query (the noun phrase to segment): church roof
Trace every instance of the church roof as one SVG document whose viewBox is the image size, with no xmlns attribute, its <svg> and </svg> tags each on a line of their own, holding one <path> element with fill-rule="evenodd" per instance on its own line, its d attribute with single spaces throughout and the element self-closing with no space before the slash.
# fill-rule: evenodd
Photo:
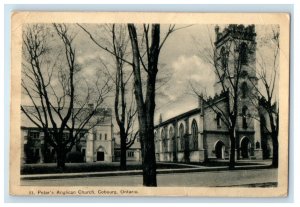
<svg viewBox="0 0 300 207">
<path fill-rule="evenodd" d="M 181 113 L 166 120 L 162 122 L 155 125 L 154 128 L 157 128 L 161 126 L 166 125 L 175 121 L 178 120 L 188 117 L 201 112 L 201 108 L 199 107 L 200 106 L 196 107 L 183 113 Z M 217 94 L 216 93 L 214 97 L 209 97 L 206 99 L 201 98 L 203 101 L 203 108 L 204 110 L 212 105 L 216 104 L 221 101 L 228 97 L 228 92 L 222 92 L 224 93 Z"/>
<path fill-rule="evenodd" d="M 201 108 L 196 108 L 194 109 L 193 109 L 183 113 L 171 118 L 164 121 L 154 126 L 154 128 L 157 128 L 161 126 L 166 125 L 175 121 L 176 120 L 177 120 L 193 115 L 198 113 L 201 112 Z"/>
</svg>

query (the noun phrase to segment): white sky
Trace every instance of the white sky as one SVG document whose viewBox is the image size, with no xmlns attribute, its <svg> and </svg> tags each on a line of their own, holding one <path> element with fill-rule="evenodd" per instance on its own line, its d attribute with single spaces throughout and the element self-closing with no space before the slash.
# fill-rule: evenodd
<svg viewBox="0 0 300 207">
<path fill-rule="evenodd" d="M 169 78 L 166 84 L 158 89 L 156 97 L 156 111 L 155 122 L 157 121 L 160 113 L 162 113 L 163 119 L 171 118 L 173 116 L 184 112 L 197 106 L 197 97 L 190 90 L 189 82 L 197 83 L 197 88 L 206 88 L 208 94 L 210 95 L 214 94 L 213 89 L 214 79 L 215 79 L 213 71 L 208 64 L 199 57 L 199 49 L 195 42 L 205 43 L 202 47 L 209 47 L 206 44 L 210 42 L 210 36 L 214 36 L 214 26 L 210 25 L 193 25 L 193 26 L 178 30 L 170 35 L 161 51 L 159 59 L 159 66 L 158 78 L 164 76 L 168 73 Z M 111 64 L 110 61 L 102 57 L 107 55 L 92 43 L 82 31 L 75 37 L 81 40 L 79 41 L 85 43 L 80 45 L 80 51 L 78 61 L 84 65 L 86 73 L 93 76 L 95 72 L 95 67 L 99 67 L 99 57 L 105 60 L 106 63 Z M 162 25 L 161 30 L 161 37 L 164 37 L 164 31 L 169 25 Z M 180 24 L 176 27 L 182 27 Z M 94 29 L 89 26 L 92 31 Z"/>
</svg>

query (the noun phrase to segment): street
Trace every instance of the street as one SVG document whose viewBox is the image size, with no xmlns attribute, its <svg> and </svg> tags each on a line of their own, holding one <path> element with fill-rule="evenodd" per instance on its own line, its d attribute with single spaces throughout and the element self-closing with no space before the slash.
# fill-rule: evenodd
<svg viewBox="0 0 300 207">
<path fill-rule="evenodd" d="M 217 171 L 209 172 L 199 172 L 167 174 L 157 174 L 157 180 L 158 186 L 163 187 L 172 186 L 176 187 L 177 186 L 198 187 L 231 186 L 242 186 L 252 184 L 256 185 L 257 184 L 262 185 L 260 184 L 276 183 L 278 170 L 276 169 L 256 169 L 254 170 Z M 20 185 L 33 186 L 142 186 L 142 175 L 133 175 L 131 176 L 120 176 L 98 177 L 59 179 L 28 180 L 22 180 Z"/>
</svg>

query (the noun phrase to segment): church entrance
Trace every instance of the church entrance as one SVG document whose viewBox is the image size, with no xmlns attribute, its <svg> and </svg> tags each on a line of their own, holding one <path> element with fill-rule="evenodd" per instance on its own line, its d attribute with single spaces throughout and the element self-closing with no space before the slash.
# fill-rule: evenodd
<svg viewBox="0 0 300 207">
<path fill-rule="evenodd" d="M 249 139 L 250 138 L 245 137 L 243 139 L 242 137 L 241 144 L 241 155 L 243 159 L 246 159 L 250 157 L 251 143 Z"/>
<path fill-rule="evenodd" d="M 104 161 L 105 159 L 104 160 L 105 156 L 103 147 L 100 146 L 98 149 L 97 154 L 97 161 Z"/>
<path fill-rule="evenodd" d="M 218 141 L 215 145 L 215 150 L 216 158 L 219 159 L 225 159 L 225 145 L 222 141 Z"/>
<path fill-rule="evenodd" d="M 104 152 L 97 152 L 97 161 L 104 161 Z"/>
</svg>

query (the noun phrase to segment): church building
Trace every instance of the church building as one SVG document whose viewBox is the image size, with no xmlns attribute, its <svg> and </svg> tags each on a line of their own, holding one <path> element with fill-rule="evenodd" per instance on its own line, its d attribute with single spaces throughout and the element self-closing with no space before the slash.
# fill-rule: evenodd
<svg viewBox="0 0 300 207">
<path fill-rule="evenodd" d="M 224 91 L 220 82 L 220 78 L 216 78 L 219 82 L 214 83 L 214 87 L 216 95 L 213 97 L 205 98 L 199 94 L 198 107 L 169 119 L 165 120 L 160 116 L 159 122 L 155 127 L 155 139 L 156 161 L 183 162 L 201 162 L 216 159 L 229 159 L 230 151 L 230 140 L 229 131 L 224 121 L 228 119 L 226 107 L 230 107 L 233 102 L 230 89 Z M 253 84 L 257 85 L 256 70 L 256 34 L 254 25 L 245 26 L 243 25 L 230 25 L 220 32 L 220 27 L 216 26 L 215 31 L 216 38 L 214 44 L 214 59 L 215 65 L 225 85 L 230 84 L 229 81 L 235 82 L 238 75 L 239 75 L 238 88 L 238 113 L 236 127 L 236 159 L 258 159 L 267 158 L 266 153 L 270 154 L 270 149 L 262 144 L 268 145 L 268 136 L 262 136 L 260 122 L 252 117 L 259 117 L 257 106 L 252 104 L 254 100 L 252 96 L 255 93 Z M 237 75 L 235 68 L 237 55 L 241 66 L 241 72 Z"/>
</svg>

